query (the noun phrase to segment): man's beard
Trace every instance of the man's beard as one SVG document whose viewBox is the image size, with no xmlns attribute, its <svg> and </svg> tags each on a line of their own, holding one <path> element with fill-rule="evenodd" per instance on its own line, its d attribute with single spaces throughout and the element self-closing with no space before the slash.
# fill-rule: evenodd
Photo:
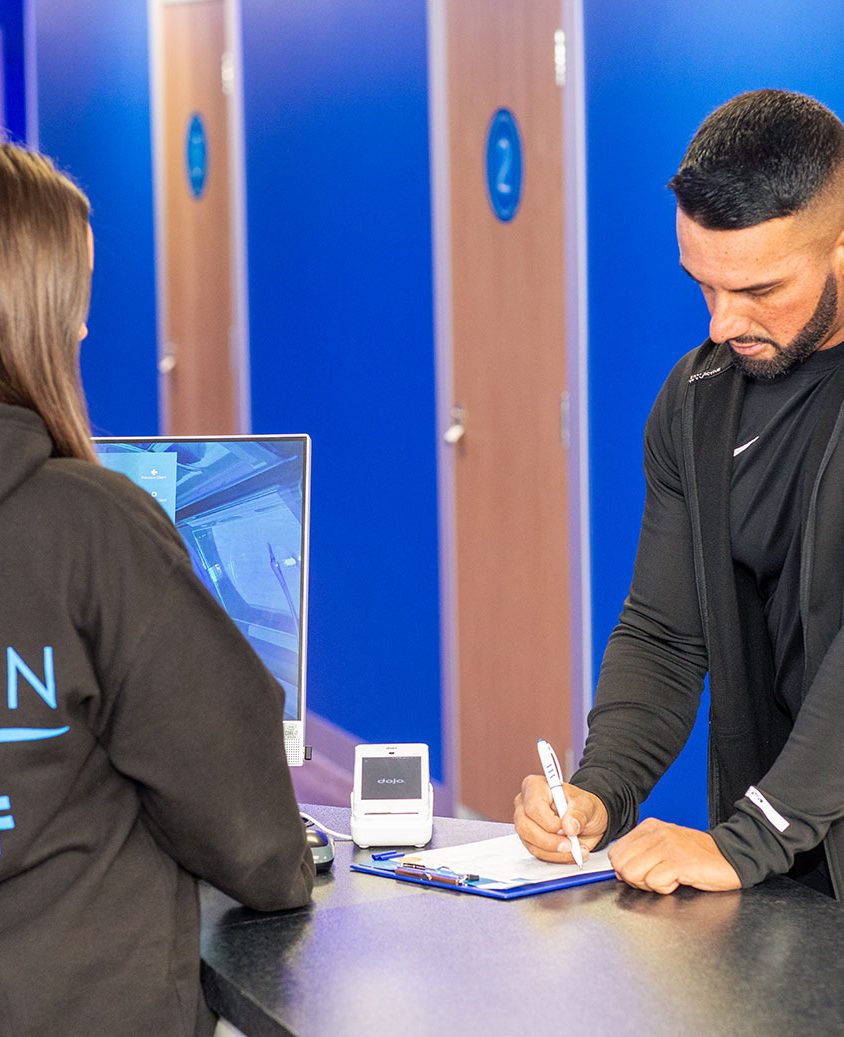
<svg viewBox="0 0 844 1037">
<path fill-rule="evenodd" d="M 747 376 L 757 379 L 774 379 L 784 374 L 813 354 L 827 336 L 835 321 L 838 307 L 838 296 L 835 278 L 831 273 L 827 278 L 815 311 L 807 323 L 788 345 L 784 346 L 770 339 L 747 336 L 738 337 L 727 341 L 736 366 Z M 732 342 L 740 344 L 767 343 L 774 347 L 775 355 L 768 360 L 745 356 L 732 349 Z"/>
</svg>

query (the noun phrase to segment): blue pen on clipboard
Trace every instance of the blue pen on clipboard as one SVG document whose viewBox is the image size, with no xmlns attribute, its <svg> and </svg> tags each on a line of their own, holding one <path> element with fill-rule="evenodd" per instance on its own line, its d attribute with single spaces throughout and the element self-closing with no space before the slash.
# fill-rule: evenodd
<svg viewBox="0 0 844 1037">
<path fill-rule="evenodd" d="M 426 882 L 438 883 L 449 886 L 464 886 L 479 880 L 481 876 L 474 874 L 459 874 L 446 867 L 438 868 L 433 868 L 412 861 L 408 861 L 396 867 L 395 872 L 397 877 L 413 878 Z M 405 857 L 407 853 L 403 850 L 374 853 L 370 856 L 373 861 L 385 861 Z"/>
<path fill-rule="evenodd" d="M 563 787 L 563 775 L 556 755 L 553 749 L 547 741 L 541 738 L 537 742 L 540 759 L 551 793 L 557 813 L 561 820 L 567 811 L 568 806 Z M 569 837 L 571 845 L 571 853 L 579 868 L 583 869 L 583 857 L 578 837 L 573 835 Z"/>
<path fill-rule="evenodd" d="M 476 874 L 459 874 L 447 867 L 435 868 L 429 868 L 419 864 L 408 863 L 396 867 L 396 876 L 452 887 L 463 887 L 480 880 L 480 876 Z"/>
</svg>

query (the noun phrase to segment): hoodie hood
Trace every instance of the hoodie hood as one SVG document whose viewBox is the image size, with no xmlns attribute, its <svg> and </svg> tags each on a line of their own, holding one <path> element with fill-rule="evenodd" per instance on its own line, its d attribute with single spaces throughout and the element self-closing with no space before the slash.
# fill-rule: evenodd
<svg viewBox="0 0 844 1037">
<path fill-rule="evenodd" d="M 23 407 L 0 404 L 0 505 L 39 469 L 51 457 L 52 443 L 42 419 L 33 411 Z"/>
</svg>

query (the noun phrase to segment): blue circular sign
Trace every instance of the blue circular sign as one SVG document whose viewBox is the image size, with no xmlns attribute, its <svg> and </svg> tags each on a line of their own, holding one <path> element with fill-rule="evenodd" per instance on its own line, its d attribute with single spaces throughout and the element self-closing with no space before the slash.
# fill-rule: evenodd
<svg viewBox="0 0 844 1037">
<path fill-rule="evenodd" d="M 500 221 L 508 222 L 516 215 L 521 199 L 523 179 L 523 155 L 521 137 L 516 119 L 512 112 L 504 107 L 494 113 L 489 125 L 486 144 L 486 178 L 488 195 L 492 209 Z"/>
<path fill-rule="evenodd" d="M 194 113 L 189 121 L 186 137 L 186 165 L 189 187 L 194 198 L 198 199 L 202 196 L 206 183 L 208 164 L 208 155 L 207 138 L 203 121 L 198 113 Z"/>
</svg>

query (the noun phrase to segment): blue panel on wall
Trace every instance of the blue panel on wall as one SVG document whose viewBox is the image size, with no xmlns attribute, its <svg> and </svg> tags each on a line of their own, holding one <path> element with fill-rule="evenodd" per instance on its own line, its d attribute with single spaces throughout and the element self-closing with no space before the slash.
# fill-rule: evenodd
<svg viewBox="0 0 844 1037">
<path fill-rule="evenodd" d="M 643 427 L 654 396 L 675 360 L 706 337 L 709 322 L 698 291 L 679 270 L 674 228 L 674 199 L 664 186 L 677 167 L 690 137 L 707 113 L 738 92 L 763 87 L 795 89 L 813 94 L 844 116 L 844 9 L 839 0 L 819 0 L 811 5 L 793 0 L 716 0 L 700 5 L 654 0 L 622 5 L 615 0 L 591 0 L 584 5 L 585 25 L 588 165 L 590 394 L 593 625 L 596 669 L 629 584 L 644 493 L 641 471 Z M 705 827 L 705 720 L 701 718 L 688 748 L 652 796 L 646 812 Z"/>
<path fill-rule="evenodd" d="M 187 128 L 185 146 L 185 167 L 188 184 L 191 194 L 196 199 L 201 198 L 206 184 L 208 165 L 208 142 L 203 119 L 199 113 L 193 113 Z"/>
<path fill-rule="evenodd" d="M 427 104 L 426 6 L 424 1 L 322 0 L 288 0 L 283 4 L 243 0 L 243 20 L 253 426 L 256 432 L 304 430 L 313 436 L 309 706 L 366 741 L 427 741 L 434 775 L 441 776 L 433 329 Z"/>
<path fill-rule="evenodd" d="M 4 79 L 2 86 L 4 95 L 5 123 L 3 127 L 9 139 L 22 142 L 26 137 L 25 68 L 23 15 L 23 0 L 0 0 L 0 32 L 2 36 L 3 50 L 1 67 Z"/>
<path fill-rule="evenodd" d="M 76 178 L 91 200 L 96 259 L 89 332 L 82 351 L 83 378 L 95 430 L 102 434 L 155 434 L 158 429 L 155 294 L 147 13 L 146 0 L 71 0 L 30 0 L 35 12 L 40 147 Z"/>
</svg>

